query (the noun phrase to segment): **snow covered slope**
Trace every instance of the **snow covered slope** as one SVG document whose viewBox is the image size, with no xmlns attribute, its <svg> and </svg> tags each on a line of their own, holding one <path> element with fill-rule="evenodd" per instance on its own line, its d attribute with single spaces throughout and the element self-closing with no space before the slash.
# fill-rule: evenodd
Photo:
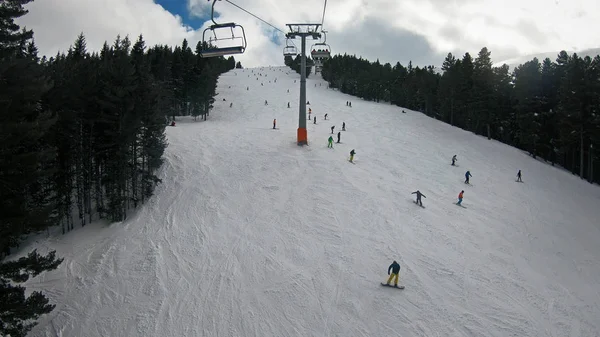
<svg viewBox="0 0 600 337">
<path fill-rule="evenodd" d="M 125 223 L 92 225 L 34 245 L 56 250 L 66 259 L 59 269 L 28 282 L 29 290 L 44 289 L 58 307 L 43 318 L 30 336 L 535 336 L 600 336 L 600 189 L 556 168 L 540 163 L 518 150 L 442 123 L 419 113 L 384 104 L 361 101 L 327 88 L 322 79 L 308 79 L 308 99 L 318 124 L 308 123 L 309 147 L 296 146 L 299 76 L 285 68 L 232 70 L 220 77 L 217 101 L 207 123 L 184 118 L 167 130 L 169 144 L 159 186 L 154 197 Z M 402 290 L 381 287 L 393 258 L 401 264 Z M 332 124 L 337 132 L 345 120 L 347 129 L 332 150 L 326 147 Z M 414 204 L 410 193 L 419 189 L 425 194 L 424 209 Z M 455 205 L 457 195 L 464 188 L 466 209 Z M 471 170 L 473 186 L 463 184 L 465 170 Z M 347 161 L 351 149 L 357 149 L 355 166 Z M 515 174 L 522 169 L 524 183 L 515 183 Z M 458 168 L 449 165 L 453 154 L 458 154 Z M 279 130 L 272 130 L 272 118 L 276 118 Z"/>
</svg>

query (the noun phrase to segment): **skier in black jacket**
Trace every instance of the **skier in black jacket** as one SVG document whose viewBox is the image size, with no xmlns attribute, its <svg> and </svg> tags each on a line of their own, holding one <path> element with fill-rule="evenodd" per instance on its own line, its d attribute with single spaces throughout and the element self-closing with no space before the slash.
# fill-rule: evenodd
<svg viewBox="0 0 600 337">
<path fill-rule="evenodd" d="M 427 197 L 418 190 L 417 191 L 410 193 L 412 194 L 416 194 L 416 198 L 417 198 L 415 202 L 416 203 L 423 207 L 421 200 L 421 197 L 425 197 L 425 198 Z"/>
<path fill-rule="evenodd" d="M 388 268 L 388 275 L 390 275 L 387 282 L 387 285 L 390 285 L 390 282 L 395 278 L 394 282 L 394 286 L 398 287 L 398 277 L 400 269 L 400 265 L 395 261 L 393 261 L 393 262 Z M 393 272 L 390 274 L 390 269 Z"/>
</svg>

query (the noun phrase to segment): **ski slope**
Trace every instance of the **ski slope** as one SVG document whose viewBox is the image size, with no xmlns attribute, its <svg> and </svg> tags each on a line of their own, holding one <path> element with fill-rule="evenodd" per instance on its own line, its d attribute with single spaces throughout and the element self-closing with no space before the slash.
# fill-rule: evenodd
<svg viewBox="0 0 600 337">
<path fill-rule="evenodd" d="M 27 282 L 28 290 L 44 290 L 57 306 L 51 314 L 43 316 L 31 336 L 542 336 L 600 337 L 600 189 L 558 168 L 536 161 L 521 151 L 450 126 L 422 114 L 381 103 L 365 102 L 332 90 L 313 75 L 307 82 L 307 97 L 318 124 L 308 123 L 309 146 L 297 147 L 299 75 L 283 67 L 232 70 L 220 77 L 216 105 L 206 122 L 181 117 L 167 132 L 169 145 L 160 175 L 163 181 L 150 201 L 122 223 L 90 225 L 62 236 L 43 239 L 24 248 L 56 249 L 65 260 L 58 269 Z M 387 280 L 387 267 L 395 259 L 401 264 L 400 283 L 407 286 L 403 291 L 379 286 Z M 345 120 L 347 129 L 332 150 L 326 147 L 332 124 L 336 134 Z M 424 209 L 414 204 L 411 192 L 418 190 L 425 194 Z M 454 204 L 460 190 L 465 189 L 464 209 Z M 472 171 L 471 186 L 463 183 L 466 169 Z M 347 161 L 351 149 L 356 149 L 355 166 Z M 524 183 L 515 182 L 517 170 L 522 169 Z M 458 156 L 457 168 L 449 164 L 453 154 Z M 278 130 L 272 130 L 272 118 L 276 118 Z"/>
</svg>

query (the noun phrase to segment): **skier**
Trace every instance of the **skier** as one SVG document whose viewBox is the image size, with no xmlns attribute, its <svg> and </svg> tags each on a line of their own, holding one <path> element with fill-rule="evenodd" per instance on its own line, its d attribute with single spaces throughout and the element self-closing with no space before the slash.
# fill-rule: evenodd
<svg viewBox="0 0 600 337">
<path fill-rule="evenodd" d="M 309 105 L 310 105 L 310 102 L 308 100 L 306 104 Z"/>
<path fill-rule="evenodd" d="M 417 191 L 410 193 L 412 194 L 416 194 L 416 199 L 415 203 L 419 204 L 421 207 L 423 206 L 421 201 L 421 197 L 427 198 L 426 197 L 426 196 L 422 194 L 418 189 Z"/>
<path fill-rule="evenodd" d="M 348 101 L 346 101 L 346 106 L 348 106 Z"/>
<path fill-rule="evenodd" d="M 175 121 L 172 121 L 170 125 L 172 126 L 176 126 L 176 125 Z"/>
<path fill-rule="evenodd" d="M 350 160 L 348 161 L 353 162 L 353 159 L 355 154 L 355 150 L 353 150 L 355 149 L 351 150 L 350 155 Z"/>
<path fill-rule="evenodd" d="M 468 184 L 469 184 L 469 178 L 473 176 L 471 175 L 470 171 L 467 171 L 465 174 L 465 179 L 466 177 L 465 183 Z"/>
<path fill-rule="evenodd" d="M 455 166 L 455 162 L 457 161 L 456 155 L 455 154 L 452 158 L 452 164 L 450 165 Z"/>
<path fill-rule="evenodd" d="M 337 143 L 340 143 L 341 132 L 338 132 L 337 137 Z"/>
<path fill-rule="evenodd" d="M 345 122 L 343 122 L 342 127 L 342 131 L 346 131 L 345 126 Z"/>
<path fill-rule="evenodd" d="M 327 112 L 324 116 L 324 120 L 327 120 L 328 113 L 327 115 Z"/>
<path fill-rule="evenodd" d="M 273 122 L 273 129 L 276 129 L 276 119 L 274 119 Z"/>
<path fill-rule="evenodd" d="M 401 268 L 399 264 L 395 261 L 393 261 L 391 265 L 388 268 L 388 275 L 390 275 L 388 279 L 386 284 L 390 286 L 390 282 L 394 279 L 394 286 L 397 287 L 398 285 L 398 280 L 400 268 Z M 390 273 L 391 270 L 391 275 Z"/>
<path fill-rule="evenodd" d="M 287 106 L 287 108 L 290 108 L 290 103 L 288 101 Z"/>
<path fill-rule="evenodd" d="M 333 138 L 331 135 L 328 139 L 328 148 L 333 148 Z"/>
<path fill-rule="evenodd" d="M 463 190 L 459 193 L 458 197 L 458 200 L 457 205 L 462 206 L 461 204 L 463 199 L 464 190 Z"/>
<path fill-rule="evenodd" d="M 316 124 L 316 115 L 314 118 L 314 124 Z"/>
<path fill-rule="evenodd" d="M 349 107 L 352 107 L 351 102 L 349 102 Z"/>
<path fill-rule="evenodd" d="M 333 135 L 334 131 L 335 126 L 332 126 L 331 128 L 331 132 Z"/>
<path fill-rule="evenodd" d="M 517 182 L 522 182 L 521 177 L 521 170 L 519 170 L 517 176 Z"/>
<path fill-rule="evenodd" d="M 266 99 L 264 105 L 268 105 L 268 103 Z"/>
</svg>

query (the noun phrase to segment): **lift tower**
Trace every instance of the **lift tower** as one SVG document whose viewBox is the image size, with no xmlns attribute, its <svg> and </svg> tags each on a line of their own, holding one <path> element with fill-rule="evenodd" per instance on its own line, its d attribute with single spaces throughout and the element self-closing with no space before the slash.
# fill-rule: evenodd
<svg viewBox="0 0 600 337">
<path fill-rule="evenodd" d="M 315 40 L 320 38 L 321 36 L 317 29 L 322 25 L 320 24 L 287 24 L 290 30 L 286 35 L 287 38 L 294 39 L 297 37 L 301 37 L 301 70 L 300 93 L 299 116 L 299 126 L 297 132 L 297 145 L 308 145 L 307 136 L 307 132 L 306 125 L 307 121 L 306 112 L 306 37 L 311 37 Z"/>
</svg>

